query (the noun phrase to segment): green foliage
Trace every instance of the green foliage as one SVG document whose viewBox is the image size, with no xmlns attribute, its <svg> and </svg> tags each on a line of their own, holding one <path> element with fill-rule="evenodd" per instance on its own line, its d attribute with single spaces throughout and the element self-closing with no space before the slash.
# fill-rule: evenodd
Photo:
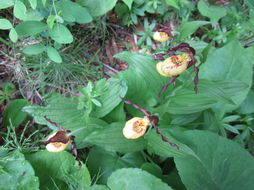
<svg viewBox="0 0 254 190">
<path fill-rule="evenodd" d="M 145 44 L 146 44 L 146 45 L 151 47 L 152 46 L 152 42 L 153 30 L 155 26 L 155 21 L 153 21 L 150 25 L 147 19 L 145 19 L 144 22 L 144 31 L 138 31 L 138 30 L 134 32 L 138 35 L 141 36 L 139 40 L 138 41 L 138 46 L 140 46 L 140 47 Z"/>
<path fill-rule="evenodd" d="M 7 106 L 4 112 L 3 117 L 3 124 L 6 126 L 11 125 L 18 126 L 20 124 L 27 118 L 28 114 L 24 112 L 22 112 L 22 108 L 30 104 L 29 103 L 27 100 L 23 99 L 16 99 L 12 101 L 7 105 Z"/>
<path fill-rule="evenodd" d="M 0 103 L 1 105 L 4 101 L 8 101 L 10 100 L 10 96 L 16 89 L 14 85 L 12 83 L 6 82 L 7 83 L 2 83 L 0 86 L 1 90 L 0 88 Z"/>
<path fill-rule="evenodd" d="M 148 173 L 139 169 L 135 169 L 133 168 L 131 169 L 121 169 L 116 171 L 112 174 L 108 180 L 107 184 L 110 188 L 112 190 L 122 189 L 129 190 L 136 189 L 151 190 L 155 189 L 168 190 L 173 190 L 169 186 L 164 183 L 159 179 Z M 139 182 L 142 181 L 142 183 Z"/>
<path fill-rule="evenodd" d="M 0 175 L 1 177 L 0 182 L 1 190 L 15 190 L 30 189 L 39 190 L 39 182 L 38 177 L 35 176 L 35 174 L 34 170 L 31 165 L 25 158 L 23 154 L 18 151 L 15 151 L 11 153 L 4 153 L 4 150 L 5 149 L 1 148 L 0 153 Z"/>
<path fill-rule="evenodd" d="M 87 163 L 88 167 L 89 165 L 89 170 L 92 175 L 97 175 L 99 179 L 98 180 L 97 182 L 106 184 L 107 181 L 109 176 L 117 169 L 129 167 L 140 167 L 144 161 L 144 160 L 141 154 L 137 153 L 130 153 L 123 155 L 125 156 L 120 157 L 116 152 L 106 151 L 101 148 L 95 147 L 90 151 Z"/>
<path fill-rule="evenodd" d="M 237 108 L 247 96 L 249 90 L 252 83 L 252 64 L 249 58 L 251 55 L 244 49 L 241 46 L 238 42 L 232 40 L 232 42 L 221 48 L 211 53 L 208 58 L 206 62 L 201 69 L 200 73 L 200 78 L 206 79 L 211 81 L 236 80 L 243 83 L 247 85 L 246 88 L 234 93 L 230 95 L 235 104 L 235 106 L 218 103 L 214 109 L 219 109 L 223 111 L 231 111 Z"/>
<path fill-rule="evenodd" d="M 254 166 L 253 158 L 243 149 L 237 144 L 209 132 L 201 131 L 188 131 L 184 133 L 179 133 L 176 135 L 181 142 L 185 143 L 188 149 L 184 150 L 180 148 L 179 152 L 169 148 L 166 142 L 159 141 L 155 145 L 155 140 L 160 137 L 153 135 L 149 136 L 149 144 L 151 144 L 155 153 L 163 156 L 168 155 L 173 155 L 176 163 L 176 166 L 183 182 L 188 189 L 212 189 L 220 187 L 224 189 L 238 189 L 244 187 L 244 189 L 253 189 L 252 177 L 250 177 L 250 173 L 253 172 Z M 238 173 L 244 170 L 244 174 L 240 177 Z"/>
<path fill-rule="evenodd" d="M 78 2 L 79 2 L 89 10 L 92 16 L 97 17 L 95 16 L 100 16 L 111 10 L 115 5 L 117 1 L 118 0 L 78 0 Z"/>
<path fill-rule="evenodd" d="M 90 186 L 91 181 L 90 180 L 90 176 L 88 171 L 85 165 L 80 168 L 75 160 L 71 154 L 67 152 L 53 153 L 46 151 L 41 151 L 34 153 L 25 155 L 27 160 L 31 163 L 35 171 L 35 175 L 40 179 L 40 189 L 68 189 L 66 190 L 73 189 L 84 189 Z"/>
<path fill-rule="evenodd" d="M 254 163 L 253 158 L 249 153 L 254 153 L 253 83 L 253 49 L 252 45 L 254 33 L 253 24 L 253 3 L 249 1 L 234 1 L 228 5 L 217 5 L 219 1 L 208 1 L 202 0 L 198 2 L 183 0 L 111 0 L 79 0 L 75 1 L 65 0 L 52 1 L 46 0 L 13 1 L 9 0 L 0 4 L 0 8 L 7 12 L 0 20 L 0 29 L 8 30 L 11 41 L 24 40 L 25 48 L 21 47 L 27 65 L 25 78 L 31 81 L 42 75 L 47 84 L 52 85 L 51 76 L 54 76 L 64 83 L 63 88 L 56 88 L 60 92 L 66 89 L 67 83 L 71 82 L 66 75 L 74 75 L 74 71 L 91 73 L 96 64 L 103 55 L 97 56 L 100 50 L 94 50 L 109 41 L 107 33 L 123 30 L 114 23 L 118 20 L 125 25 L 142 24 L 145 31 L 136 31 L 138 45 L 149 52 L 139 53 L 124 51 L 114 56 L 128 64 L 128 69 L 110 78 L 96 81 L 91 74 L 86 79 L 91 81 L 72 85 L 74 87 L 64 95 L 49 92 L 45 83 L 38 82 L 39 87 L 46 89 L 42 95 L 40 106 L 23 99 L 10 101 L 10 97 L 15 90 L 12 85 L 2 84 L 0 92 L 0 102 L 4 110 L 3 122 L 7 132 L 2 132 L 7 150 L 0 150 L 0 174 L 5 182 L 0 179 L 0 184 L 7 189 L 89 189 L 94 190 L 171 189 L 209 190 L 220 189 L 239 189 L 250 190 L 254 189 L 253 182 Z M 153 53 L 171 53 L 168 49 L 183 42 L 189 43 L 195 50 L 196 67 L 190 66 L 159 96 L 160 91 L 171 78 L 161 76 L 156 69 L 156 65 L 159 61 L 155 60 Z M 150 124 L 144 136 L 136 139 L 126 139 L 122 133 L 128 119 L 145 116 L 143 108 L 159 119 L 157 131 Z M 53 130 L 66 130 L 72 142 L 64 152 L 54 153 L 36 149 L 44 147 L 36 140 L 43 141 L 48 129 Z M 167 30 L 163 27 L 169 26 L 172 34 L 170 41 L 160 45 L 151 41 L 154 30 Z M 72 56 L 80 52 L 80 58 L 92 66 L 87 68 L 82 65 L 78 67 Z M 34 118 L 34 124 L 20 125 L 28 114 Z M 194 89 L 193 78 L 197 84 L 197 66 L 199 70 L 199 80 L 197 94 Z M 78 149 L 77 159 L 87 164 L 80 167 L 75 159 L 76 153 L 74 147 Z M 30 138 L 37 132 L 37 128 L 45 131 L 35 138 Z M 111 10 L 110 14 L 100 17 Z M 15 20 L 10 20 L 9 13 Z M 131 106 L 130 101 L 137 105 Z M 76 24 L 85 24 L 80 27 Z M 40 64 L 34 65 L 37 60 Z M 62 128 L 57 128 L 54 123 Z M 31 134 L 25 134 L 31 130 Z M 72 151 L 72 155 L 66 151 Z M 150 25 L 149 20 L 153 21 Z"/>
<path fill-rule="evenodd" d="M 200 13 L 204 16 L 208 17 L 211 21 L 214 24 L 218 22 L 219 20 L 220 19 L 226 15 L 226 9 L 222 7 L 216 6 L 210 6 L 203 0 L 202 0 L 198 2 L 198 9 Z"/>
</svg>

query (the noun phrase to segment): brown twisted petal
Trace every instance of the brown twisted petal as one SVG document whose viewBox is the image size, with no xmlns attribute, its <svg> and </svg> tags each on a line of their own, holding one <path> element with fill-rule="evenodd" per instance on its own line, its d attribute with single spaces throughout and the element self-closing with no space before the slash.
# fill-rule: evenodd
<svg viewBox="0 0 254 190">
<path fill-rule="evenodd" d="M 70 142 L 70 137 L 69 139 L 68 135 L 66 131 L 59 131 L 54 133 L 49 136 L 47 141 L 43 143 L 46 145 L 46 149 L 50 152 L 59 152 L 65 150 Z"/>
</svg>

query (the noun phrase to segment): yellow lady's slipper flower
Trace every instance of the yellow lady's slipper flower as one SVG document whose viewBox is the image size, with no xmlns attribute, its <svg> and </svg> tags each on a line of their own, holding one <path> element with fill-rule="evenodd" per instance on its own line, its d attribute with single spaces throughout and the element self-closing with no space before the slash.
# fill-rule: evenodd
<svg viewBox="0 0 254 190">
<path fill-rule="evenodd" d="M 54 133 L 48 137 L 48 139 L 46 143 L 46 149 L 50 152 L 59 152 L 65 150 L 70 142 L 70 138 L 67 136 L 67 132 L 65 131 L 61 131 Z"/>
<path fill-rule="evenodd" d="M 169 36 L 166 32 L 160 32 L 156 31 L 153 36 L 153 38 L 154 40 L 159 42 L 163 42 L 167 41 L 170 37 Z"/>
<path fill-rule="evenodd" d="M 125 127 L 123 129 L 123 134 L 125 138 L 130 139 L 136 139 L 144 135 L 150 122 L 148 118 L 146 117 L 142 118 L 138 117 L 135 117 L 126 122 Z"/>
<path fill-rule="evenodd" d="M 168 58 L 161 62 L 157 63 L 156 68 L 159 73 L 163 76 L 167 77 L 176 76 L 182 73 L 187 69 L 188 65 L 191 60 L 191 57 L 186 53 L 185 53 L 181 55 L 172 56 Z"/>
</svg>

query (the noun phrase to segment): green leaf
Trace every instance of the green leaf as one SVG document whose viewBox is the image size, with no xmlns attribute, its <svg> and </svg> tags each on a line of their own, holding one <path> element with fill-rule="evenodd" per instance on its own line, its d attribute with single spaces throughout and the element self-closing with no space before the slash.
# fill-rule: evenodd
<svg viewBox="0 0 254 190">
<path fill-rule="evenodd" d="M 40 11 L 38 9 L 36 10 L 29 9 L 26 13 L 26 18 L 25 16 L 24 21 L 41 21 L 45 18 L 44 17 Z"/>
<path fill-rule="evenodd" d="M 0 19 L 0 30 L 7 30 L 12 28 L 12 25 L 9 20 L 5 19 Z"/>
<path fill-rule="evenodd" d="M 162 130 L 162 134 L 169 139 L 169 141 L 175 144 L 180 148 L 177 149 L 176 147 L 170 146 L 171 145 L 167 142 L 162 141 L 161 136 L 157 134 L 155 130 L 153 129 L 148 132 L 145 136 L 145 140 L 146 138 L 148 142 L 147 144 L 147 148 L 150 153 L 153 153 L 159 155 L 163 157 L 184 156 L 186 154 L 188 154 L 193 155 L 193 151 L 187 146 L 181 142 L 176 139 L 172 134 L 162 128 L 166 127 L 164 126 L 160 126 L 160 127 Z M 168 125 L 167 128 L 169 128 Z"/>
<path fill-rule="evenodd" d="M 52 29 L 54 25 L 56 19 L 55 15 L 49 15 L 47 19 L 47 23 L 49 28 Z"/>
<path fill-rule="evenodd" d="M 91 100 L 97 107 L 101 107 L 102 106 L 101 102 L 94 98 L 91 99 Z"/>
<path fill-rule="evenodd" d="M 58 43 L 63 44 L 68 44 L 73 42 L 73 37 L 68 28 L 65 26 L 61 24 L 58 24 L 54 26 L 53 29 L 50 29 L 49 32 L 50 37 Z"/>
<path fill-rule="evenodd" d="M 32 8 L 32 9 L 36 9 L 37 5 L 37 0 L 28 0 Z"/>
<path fill-rule="evenodd" d="M 96 184 L 92 186 L 87 190 L 109 190 L 107 186 L 103 185 L 98 185 Z"/>
<path fill-rule="evenodd" d="M 25 158 L 23 154 L 17 151 L 13 151 L 15 152 L 10 153 L 7 155 L 1 155 L 0 158 L 0 189 L 3 190 L 21 190 L 28 189 L 39 190 L 39 181 L 35 174 L 34 170 L 30 164 Z"/>
<path fill-rule="evenodd" d="M 244 114 L 250 114 L 254 112 L 254 90 L 252 89 L 251 89 L 248 94 L 246 98 L 241 104 L 238 110 L 239 113 Z"/>
<path fill-rule="evenodd" d="M 122 131 L 124 127 L 124 123 L 118 123 L 120 122 L 116 123 L 112 123 L 109 125 L 99 129 L 94 128 L 92 133 L 91 133 L 83 139 L 84 142 L 102 147 L 108 150 L 121 152 L 123 153 L 139 151 L 145 148 L 146 142 L 142 137 L 137 139 L 131 140 L 125 138 Z"/>
<path fill-rule="evenodd" d="M 236 120 L 240 118 L 240 116 L 238 115 L 230 115 L 230 116 L 223 118 L 222 122 L 226 123 L 235 121 Z"/>
<path fill-rule="evenodd" d="M 162 190 L 172 190 L 172 188 L 170 187 L 165 183 L 161 181 L 161 179 L 155 177 L 147 172 L 137 168 L 123 168 L 125 169 L 120 169 L 114 172 L 109 178 L 107 183 L 108 187 L 112 190 L 132 190 L 136 189 L 143 190 L 153 190 L 157 189 Z"/>
<path fill-rule="evenodd" d="M 23 99 L 17 99 L 12 101 L 7 105 L 7 106 L 5 110 L 4 109 L 3 120 L 4 126 L 6 126 L 10 125 L 10 120 L 13 125 L 13 126 L 17 126 L 23 122 L 26 118 L 28 113 L 22 112 L 22 108 L 30 104 L 29 103 L 27 100 Z"/>
<path fill-rule="evenodd" d="M 42 1 L 42 5 L 45 7 L 46 7 L 47 1 L 48 0 L 40 0 Z"/>
<path fill-rule="evenodd" d="M 131 10 L 132 4 L 134 0 L 123 0 L 124 3 L 128 6 L 129 10 Z"/>
<path fill-rule="evenodd" d="M 91 183 L 90 175 L 85 165 L 82 165 L 82 168 L 80 168 L 74 157 L 69 153 L 64 151 L 62 152 L 54 153 L 46 151 L 41 151 L 34 153 L 26 155 L 27 160 L 29 160 L 35 171 L 36 176 L 38 176 L 40 180 L 40 190 L 55 189 L 56 185 L 60 190 L 69 190 L 68 186 L 74 189 L 85 189 L 89 187 Z"/>
<path fill-rule="evenodd" d="M 165 85 L 168 80 L 168 78 L 160 76 L 156 69 L 156 62 L 151 55 L 146 55 L 136 53 L 124 52 L 116 55 L 115 57 L 127 62 L 129 66 L 128 70 L 119 73 L 117 77 L 122 79 L 126 81 L 128 88 L 128 90 L 125 98 L 137 103 L 141 106 L 148 109 L 150 106 L 154 106 L 156 103 L 156 98 L 161 89 L 163 85 Z M 128 106 L 128 111 L 134 115 L 140 114 L 140 112 L 134 109 L 130 106 Z"/>
<path fill-rule="evenodd" d="M 17 25 L 15 29 L 18 35 L 18 36 L 22 37 L 31 36 L 38 34 L 44 31 L 45 29 L 46 31 L 47 25 L 45 23 L 37 21 L 26 21 L 24 22 L 23 22 Z"/>
<path fill-rule="evenodd" d="M 234 142 L 225 138 L 219 136 L 213 133 L 206 131 L 199 131 L 195 130 L 193 131 L 189 131 L 179 134 L 179 140 L 186 144 L 194 151 L 195 155 L 179 156 L 175 157 L 175 162 L 183 183 L 185 184 L 186 188 L 190 190 L 217 189 L 224 189 L 237 190 L 241 189 L 248 190 L 252 190 L 254 187 L 253 181 L 254 177 L 252 174 L 254 171 L 254 159 L 249 153 Z"/>
<path fill-rule="evenodd" d="M 227 111 L 231 111 L 239 106 L 244 100 L 246 98 L 250 88 L 252 80 L 252 64 L 253 60 L 251 58 L 251 53 L 242 47 L 240 43 L 236 41 L 232 41 L 223 47 L 211 52 L 208 56 L 206 61 L 200 68 L 200 76 L 199 74 L 200 79 L 205 79 L 211 81 L 237 81 L 238 83 L 242 83 L 246 85 L 245 89 L 239 90 L 240 91 L 235 91 L 230 94 L 229 95 L 235 104 L 236 105 L 232 105 L 223 103 L 217 103 L 215 109 L 218 109 Z M 234 89 L 235 87 L 229 84 L 226 88 L 221 87 L 225 91 L 229 91 Z"/>
<path fill-rule="evenodd" d="M 200 0 L 198 3 L 198 9 L 200 13 L 204 16 L 208 17 L 211 21 L 214 24 L 218 22 L 219 20 L 220 19 L 226 15 L 227 13 L 226 9 L 224 7 L 216 6 L 209 6 L 208 3 L 203 0 Z"/>
<path fill-rule="evenodd" d="M 89 10 L 91 15 L 95 17 L 98 16 L 100 16 L 106 13 L 112 9 L 115 5 L 117 1 L 118 0 L 83 0 L 82 2 L 82 6 L 83 5 Z"/>
<path fill-rule="evenodd" d="M 96 175 L 99 173 L 101 173 L 100 177 L 96 183 L 100 183 L 105 184 L 106 183 L 109 176 L 117 169 L 128 167 L 140 167 L 144 161 L 144 160 L 141 154 L 135 153 L 131 153 L 123 155 L 125 156 L 120 156 L 115 152 L 105 151 L 104 149 L 97 147 L 93 147 L 89 153 L 87 162 L 88 168 L 91 173 L 91 175 Z"/>
<path fill-rule="evenodd" d="M 124 102 L 121 103 L 116 107 L 108 114 L 105 116 L 104 116 L 103 120 L 107 121 L 109 123 L 124 121 L 126 121 L 126 114 L 124 108 Z"/>
<path fill-rule="evenodd" d="M 18 39 L 18 35 L 15 29 L 13 28 L 12 28 L 9 33 L 9 38 L 10 38 L 12 42 L 16 43 Z"/>
<path fill-rule="evenodd" d="M 47 46 L 47 54 L 49 58 L 53 61 L 57 63 L 61 63 L 62 62 L 62 58 L 61 57 L 56 49 L 50 46 Z"/>
<path fill-rule="evenodd" d="M 104 117 L 106 115 L 110 112 L 122 101 L 120 97 L 124 97 L 127 91 L 127 87 L 125 82 L 123 80 L 111 78 L 105 82 L 105 86 L 102 87 L 107 89 L 103 92 L 103 94 L 98 98 L 97 99 L 102 103 L 102 107 L 96 107 L 94 111 L 93 110 L 92 115 L 98 118 Z"/>
<path fill-rule="evenodd" d="M 2 1 L 1 1 L 0 5 L 0 9 L 5 9 L 14 5 L 14 0 L 4 0 Z"/>
<path fill-rule="evenodd" d="M 20 1 L 15 1 L 15 3 L 13 13 L 15 17 L 21 20 L 25 20 L 26 16 L 27 9 L 24 3 Z"/>
<path fill-rule="evenodd" d="M 23 50 L 23 54 L 24 53 L 28 55 L 36 55 L 41 53 L 46 50 L 46 48 L 43 44 L 39 43 L 40 44 L 36 44 L 28 46 Z"/>
<path fill-rule="evenodd" d="M 238 130 L 233 126 L 226 124 L 222 124 L 223 127 L 229 131 L 231 131 L 231 132 L 236 134 L 240 134 Z"/>
<path fill-rule="evenodd" d="M 192 21 L 186 22 L 182 22 L 178 29 L 179 34 L 180 33 L 178 37 L 179 40 L 182 40 L 193 34 L 198 28 L 205 25 L 209 24 L 211 23 L 207 21 L 203 21 L 197 20 L 199 21 Z"/>
<path fill-rule="evenodd" d="M 154 163 L 149 163 L 148 162 L 144 163 L 141 167 L 141 169 L 159 178 L 162 178 L 163 177 L 161 168 L 157 165 Z"/>
<path fill-rule="evenodd" d="M 179 5 L 179 1 L 177 0 L 166 0 L 166 3 L 171 6 L 177 9 L 180 9 Z"/>
<path fill-rule="evenodd" d="M 23 110 L 33 116 L 36 123 L 44 125 L 47 125 L 53 128 L 45 119 L 44 117 L 46 117 L 52 121 L 65 128 L 66 129 L 73 130 L 78 129 L 85 126 L 85 117 L 84 119 L 85 110 L 78 110 L 77 108 L 77 104 L 76 104 L 69 98 L 65 98 L 59 95 L 53 95 L 46 99 L 46 106 L 44 107 L 36 105 L 32 105 L 24 107 Z"/>
<path fill-rule="evenodd" d="M 86 8 L 79 5 L 79 4 L 72 2 L 68 0 L 61 0 L 56 3 L 57 10 L 60 10 L 62 13 L 64 21 L 65 20 L 69 22 L 86 23 L 88 23 L 92 21 L 93 19 Z"/>
</svg>

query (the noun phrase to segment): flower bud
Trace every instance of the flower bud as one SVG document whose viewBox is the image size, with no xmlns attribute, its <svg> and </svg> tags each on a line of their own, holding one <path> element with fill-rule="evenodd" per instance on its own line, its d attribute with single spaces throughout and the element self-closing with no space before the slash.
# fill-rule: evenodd
<svg viewBox="0 0 254 190">
<path fill-rule="evenodd" d="M 189 54 L 185 53 L 181 55 L 172 56 L 168 58 L 161 62 L 157 63 L 156 68 L 159 73 L 163 76 L 167 77 L 176 76 L 182 73 L 187 69 L 188 65 L 191 60 Z"/>
<path fill-rule="evenodd" d="M 150 122 L 148 118 L 147 117 L 143 118 L 137 117 L 135 117 L 126 122 L 125 127 L 123 129 L 123 135 L 128 139 L 136 139 L 144 135 Z"/>
<path fill-rule="evenodd" d="M 46 149 L 50 152 L 59 152 L 65 150 L 70 142 L 70 138 L 67 136 L 67 132 L 65 131 L 59 131 L 55 133 L 54 133 L 49 136 L 47 140 L 44 144 L 46 144 Z"/>
<path fill-rule="evenodd" d="M 153 36 L 153 39 L 156 41 L 160 42 L 164 42 L 168 40 L 169 39 L 169 35 L 165 32 L 160 32 L 156 31 Z"/>
</svg>

